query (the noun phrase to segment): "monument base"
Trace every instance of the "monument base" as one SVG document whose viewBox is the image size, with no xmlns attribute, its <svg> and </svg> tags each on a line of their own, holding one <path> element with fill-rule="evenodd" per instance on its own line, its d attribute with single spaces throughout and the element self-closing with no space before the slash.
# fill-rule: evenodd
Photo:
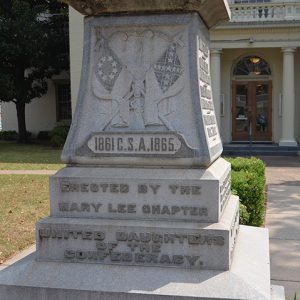
<svg viewBox="0 0 300 300">
<path fill-rule="evenodd" d="M 38 300 L 42 299 L 49 300 L 66 299 L 79 300 L 114 299 L 132 300 L 169 299 L 195 299 L 210 300 L 214 299 L 241 300 L 284 300 L 283 288 L 277 287 L 273 288 L 270 284 L 269 239 L 267 229 L 244 226 L 240 226 L 234 258 L 230 271 L 205 271 L 182 269 L 151 267 L 142 267 L 107 265 L 80 264 L 74 263 L 40 262 L 35 261 L 35 256 L 32 254 L 0 272 L 0 300 Z"/>
</svg>

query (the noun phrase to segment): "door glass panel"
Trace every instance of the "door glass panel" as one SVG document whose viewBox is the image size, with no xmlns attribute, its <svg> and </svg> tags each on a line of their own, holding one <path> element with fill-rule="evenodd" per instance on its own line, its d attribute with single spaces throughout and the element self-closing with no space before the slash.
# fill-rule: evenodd
<svg viewBox="0 0 300 300">
<path fill-rule="evenodd" d="M 248 85 L 244 84 L 242 85 L 236 85 L 236 97 L 235 101 L 236 109 L 235 123 L 236 132 L 242 133 L 247 133 L 248 131 L 248 120 L 247 116 L 248 96 Z"/>
<path fill-rule="evenodd" d="M 268 131 L 269 122 L 268 121 L 268 105 L 269 93 L 268 84 L 256 84 L 256 90 L 255 94 L 256 100 L 256 122 L 255 129 L 257 138 L 265 136 Z"/>
</svg>

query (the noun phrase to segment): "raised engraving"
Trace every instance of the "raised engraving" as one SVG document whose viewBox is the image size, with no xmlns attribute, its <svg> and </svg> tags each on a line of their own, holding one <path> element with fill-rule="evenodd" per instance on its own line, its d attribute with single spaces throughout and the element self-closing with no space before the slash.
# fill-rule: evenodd
<svg viewBox="0 0 300 300">
<path fill-rule="evenodd" d="M 208 99 L 212 99 L 212 94 L 210 88 L 209 90 L 207 85 L 204 85 L 200 87 L 201 93 L 201 97 L 207 98 Z"/>
<path fill-rule="evenodd" d="M 108 204 L 108 212 L 111 213 L 122 213 L 135 214 L 136 212 L 136 204 L 119 204 L 115 205 L 111 204 Z"/>
<path fill-rule="evenodd" d="M 56 180 L 51 180 L 51 188 L 52 194 L 56 197 L 52 204 L 51 209 L 53 216 L 68 217 L 79 217 L 123 219 L 168 220 L 188 220 L 194 222 L 214 222 L 219 220 L 219 205 L 225 206 L 221 202 L 222 193 L 219 189 L 220 185 L 216 179 L 214 185 L 216 190 L 212 191 L 203 186 L 204 182 L 197 180 L 193 182 L 173 180 L 162 181 L 158 180 L 121 179 L 117 178 L 113 180 L 106 180 L 106 178 L 89 178 L 63 177 Z"/>
<path fill-rule="evenodd" d="M 71 202 L 73 203 L 64 202 L 60 202 L 58 203 L 59 209 L 59 211 L 64 212 L 87 212 L 94 212 L 98 213 L 100 208 L 103 205 L 100 203 L 79 203 Z"/>
<path fill-rule="evenodd" d="M 205 42 L 199 37 L 198 36 L 199 49 L 202 54 L 206 57 L 210 56 L 209 55 L 209 49 Z"/>
<path fill-rule="evenodd" d="M 111 232 L 89 230 L 89 231 L 77 229 L 78 230 L 58 229 L 51 227 L 46 227 L 39 230 L 39 237 L 42 242 L 45 238 L 53 243 L 57 239 L 63 240 L 66 247 L 63 251 L 63 257 L 60 259 L 75 262 L 83 262 L 106 263 L 153 265 L 161 266 L 166 265 L 174 266 L 179 265 L 186 267 L 190 267 L 201 268 L 204 264 L 203 257 L 194 254 L 201 253 L 202 247 L 215 247 L 222 250 L 226 242 L 224 236 L 216 234 L 180 233 L 175 231 L 171 233 L 129 231 L 119 231 Z M 76 240 L 79 245 L 81 240 L 85 240 L 85 249 L 76 248 Z M 173 247 L 175 247 L 175 252 L 169 253 Z M 69 240 L 72 244 L 67 244 Z"/>
<path fill-rule="evenodd" d="M 180 193 L 182 195 L 201 195 L 201 186 L 187 186 L 173 185 L 169 185 L 169 188 L 172 194 Z"/>
<path fill-rule="evenodd" d="M 229 198 L 231 194 L 231 172 L 229 172 L 226 176 L 224 180 L 220 186 L 220 205 L 221 211 L 223 211 Z"/>
<path fill-rule="evenodd" d="M 164 254 L 151 254 L 140 252 L 142 253 L 120 252 L 114 252 L 96 251 L 74 250 L 67 249 L 64 253 L 64 258 L 68 260 L 79 262 L 84 262 L 88 261 L 99 262 L 109 261 L 109 259 L 111 263 L 134 263 L 144 265 L 151 265 L 149 264 L 158 265 L 182 265 L 186 262 L 189 266 L 203 265 L 203 262 L 199 260 L 199 256 L 170 255 Z"/>
<path fill-rule="evenodd" d="M 210 100 L 206 100 L 208 99 L 201 98 L 201 105 L 203 109 L 211 111 L 215 111 L 214 110 L 213 102 Z"/>
<path fill-rule="evenodd" d="M 97 192 L 106 193 L 118 193 L 125 194 L 129 192 L 129 184 L 109 183 L 99 183 L 101 184 L 95 183 L 88 184 L 84 183 L 80 183 L 63 180 L 60 184 L 60 191 L 64 193 L 69 192 L 86 192 L 99 193 Z"/>
<path fill-rule="evenodd" d="M 199 84 L 201 99 L 201 104 L 202 112 L 205 128 L 207 134 L 209 145 L 213 152 L 214 147 L 220 142 L 219 134 L 216 122 L 216 119 L 214 111 L 214 107 L 212 99 L 211 79 L 210 75 L 209 58 L 209 49 L 205 42 L 198 36 L 198 43 L 199 47 L 198 54 L 198 62 Z"/>
<path fill-rule="evenodd" d="M 120 242 L 133 242 L 131 241 L 146 243 L 161 243 L 166 244 L 172 242 L 186 243 L 190 245 L 209 245 L 224 246 L 224 237 L 220 235 L 206 234 L 186 233 L 188 234 L 176 233 L 157 233 L 153 232 L 117 231 L 115 232 L 116 246 Z M 91 240 L 105 240 L 106 236 L 105 232 L 77 230 L 55 229 L 46 227 L 48 228 L 39 229 L 39 236 L 41 239 L 56 238 L 73 239 L 75 240 L 79 238 Z M 232 225 L 232 229 L 233 229 L 238 219 L 238 211 L 236 217 Z"/>
<path fill-rule="evenodd" d="M 176 43 L 172 43 L 161 57 L 154 66 L 154 72 L 159 83 L 160 87 L 164 93 L 176 82 L 183 72 L 183 68 L 178 56 L 176 52 L 177 48 L 177 44 Z"/>
<path fill-rule="evenodd" d="M 230 250 L 230 254 L 231 260 L 233 257 L 234 250 L 236 243 L 237 237 L 239 229 L 239 208 L 237 208 L 233 221 L 230 228 L 230 234 L 232 243 L 231 244 Z"/>
<path fill-rule="evenodd" d="M 105 39 L 101 36 L 99 36 L 99 41 L 98 39 L 97 47 L 101 48 L 102 52 L 101 56 L 98 60 L 98 62 L 95 68 L 95 73 L 97 77 L 97 78 L 105 88 L 107 90 L 111 92 L 120 73 L 122 68 L 122 66 L 113 50 L 110 49 Z"/>
<path fill-rule="evenodd" d="M 102 203 L 94 203 L 58 202 L 58 209 L 60 212 L 67 213 L 67 212 L 72 213 L 80 212 L 93 213 L 100 213 L 107 212 L 111 214 L 134 214 L 138 213 L 150 216 L 157 216 L 164 215 L 175 216 L 179 216 L 208 217 L 208 210 L 206 207 L 188 206 L 167 205 L 155 204 L 146 204 L 142 205 L 138 204 L 121 204 L 123 203 L 116 204 L 108 203 L 106 208 Z"/>
<path fill-rule="evenodd" d="M 95 54 L 98 58 L 94 71 L 94 76 L 92 82 L 92 87 L 94 95 L 101 100 L 110 100 L 111 104 L 110 108 L 104 105 L 104 109 L 103 113 L 107 116 L 105 121 L 100 129 L 102 131 L 110 131 L 114 128 L 128 128 L 131 130 L 143 130 L 150 126 L 162 126 L 168 130 L 173 130 L 172 126 L 165 117 L 173 112 L 172 98 L 182 90 L 184 85 L 184 68 L 180 60 L 180 48 L 184 47 L 183 43 L 180 38 L 182 32 L 173 37 L 157 32 L 151 30 L 117 31 L 106 37 L 103 36 L 101 29 L 97 28 L 96 31 L 97 41 L 95 47 Z M 134 59 L 130 59 L 123 53 L 118 53 L 118 47 L 132 50 L 126 55 L 131 55 Z M 157 50 L 164 46 L 165 48 L 163 52 Z M 114 43 L 117 37 L 118 42 Z M 152 51 L 149 49 L 157 49 Z M 159 52 L 161 56 L 157 56 Z"/>
<path fill-rule="evenodd" d="M 207 208 L 199 207 L 178 206 L 157 205 L 149 205 L 147 204 L 142 206 L 142 211 L 144 214 L 161 215 L 165 215 L 163 214 L 170 215 L 175 215 L 179 214 L 180 215 L 182 214 L 186 216 L 186 215 L 195 216 L 207 216 L 208 212 Z"/>
<path fill-rule="evenodd" d="M 60 183 L 60 191 L 64 193 L 72 192 L 79 192 L 105 193 L 115 193 L 126 194 L 132 190 L 140 194 L 146 194 L 149 192 L 153 193 L 155 196 L 159 191 L 162 185 L 158 184 L 149 184 L 145 183 L 141 184 L 131 185 L 128 183 L 84 183 L 69 181 L 64 179 Z M 201 195 L 201 185 L 184 185 L 170 184 L 165 186 L 169 187 L 164 192 L 168 191 L 172 194 L 189 195 Z"/>
<path fill-rule="evenodd" d="M 88 146 L 93 152 L 98 153 L 120 153 L 133 154 L 137 153 L 150 154 L 156 153 L 163 154 L 174 154 L 181 148 L 181 143 L 177 137 L 173 135 L 151 135 L 132 133 L 134 134 L 121 134 L 117 135 L 101 134 L 94 135 L 88 142 Z"/>
<path fill-rule="evenodd" d="M 176 154 L 181 147 L 181 142 L 176 135 L 168 134 L 157 134 L 153 135 L 149 134 L 142 134 L 138 133 L 124 134 L 125 133 L 111 135 L 107 133 L 100 133 L 92 136 L 87 143 L 89 148 L 95 153 L 105 153 L 122 154 L 124 153 L 133 155 L 140 154 L 158 154 L 169 155 Z"/>
<path fill-rule="evenodd" d="M 216 124 L 216 121 L 215 116 L 209 115 L 204 115 L 203 117 L 205 125 L 212 125 Z"/>
</svg>

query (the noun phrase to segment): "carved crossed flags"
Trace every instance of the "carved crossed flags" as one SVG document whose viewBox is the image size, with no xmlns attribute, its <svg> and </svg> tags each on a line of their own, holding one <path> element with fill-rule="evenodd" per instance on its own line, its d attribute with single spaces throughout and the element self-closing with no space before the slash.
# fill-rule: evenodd
<svg viewBox="0 0 300 300">
<path fill-rule="evenodd" d="M 154 68 L 154 72 L 160 87 L 163 92 L 166 92 L 177 80 L 181 75 L 183 72 L 183 68 L 176 52 L 176 44 L 172 43 L 153 67 Z"/>
<path fill-rule="evenodd" d="M 183 73 L 184 70 L 177 53 L 177 45 L 174 41 L 168 47 L 163 54 L 153 66 L 154 73 L 156 77 L 158 84 L 164 94 L 169 89 L 180 77 Z M 106 41 L 101 35 L 97 43 L 100 47 L 101 56 L 98 61 L 95 71 L 96 75 L 100 82 L 105 88 L 107 90 L 111 92 L 118 77 L 122 69 L 122 65 L 115 53 L 109 47 Z"/>
</svg>

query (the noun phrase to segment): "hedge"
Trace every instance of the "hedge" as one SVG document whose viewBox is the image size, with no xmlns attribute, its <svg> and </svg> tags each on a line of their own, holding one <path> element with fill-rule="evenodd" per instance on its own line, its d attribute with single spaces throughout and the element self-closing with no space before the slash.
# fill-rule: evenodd
<svg viewBox="0 0 300 300">
<path fill-rule="evenodd" d="M 10 130 L 6 131 L 0 131 L 0 140 L 9 141 L 14 141 L 18 140 L 18 133 L 14 130 Z M 28 140 L 30 140 L 32 136 L 32 133 L 28 131 L 26 133 Z"/>
<path fill-rule="evenodd" d="M 70 126 L 56 126 L 50 133 L 50 138 L 51 136 L 50 142 L 53 147 L 62 147 L 64 144 L 68 134 Z"/>
<path fill-rule="evenodd" d="M 10 131 L 0 131 L 0 140 L 10 141 L 14 141 L 18 139 L 18 134 L 17 132 L 13 130 L 8 130 Z"/>
<path fill-rule="evenodd" d="M 236 157 L 238 158 L 227 158 L 225 159 L 231 163 L 232 172 L 233 171 L 246 171 L 253 172 L 260 176 L 264 177 L 265 175 L 265 163 L 261 160 L 254 157 L 248 158 L 240 157 Z"/>
<path fill-rule="evenodd" d="M 232 165 L 232 192 L 239 196 L 241 205 L 240 206 L 240 223 L 246 225 L 256 226 L 260 226 L 264 223 L 265 207 L 265 166 L 264 162 L 254 157 L 250 158 L 243 158 L 240 157 L 236 158 L 226 158 Z"/>
</svg>

